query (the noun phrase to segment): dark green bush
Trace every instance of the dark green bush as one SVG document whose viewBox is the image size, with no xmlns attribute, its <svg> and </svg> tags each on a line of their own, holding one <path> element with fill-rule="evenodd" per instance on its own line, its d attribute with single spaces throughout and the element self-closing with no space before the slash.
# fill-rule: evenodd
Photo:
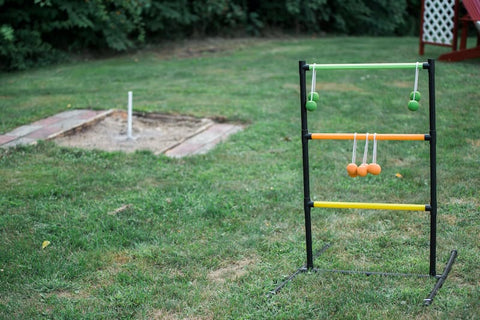
<svg viewBox="0 0 480 320">
<path fill-rule="evenodd" d="M 176 1 L 151 1 L 147 9 L 143 13 L 143 18 L 145 22 L 145 29 L 149 38 L 164 39 L 173 39 L 177 37 L 183 37 L 188 31 L 191 25 L 193 25 L 198 21 L 198 17 L 191 12 L 188 0 L 178 0 Z"/>
<path fill-rule="evenodd" d="M 86 50 L 102 50 L 123 51 L 138 47 L 148 41 L 155 41 L 193 36 L 208 36 L 245 34 L 260 35 L 266 30 L 273 30 L 304 32 L 320 32 L 359 35 L 400 35 L 411 34 L 417 30 L 416 23 L 421 0 L 292 0 L 270 1 L 240 0 L 36 0 L 0 0 L 0 68 L 8 70 L 23 69 L 56 61 L 62 57 L 62 53 L 76 52 Z"/>
<path fill-rule="evenodd" d="M 121 51 L 134 48 L 145 41 L 145 32 L 142 11 L 150 4 L 150 0 L 123 0 L 119 1 L 87 0 L 82 1 L 48 0 L 35 0 L 34 2 L 26 0 L 0 0 L 0 51 L 1 67 L 8 70 L 15 69 L 25 69 L 35 65 L 40 65 L 58 60 L 61 55 L 60 52 L 70 52 L 79 50 L 92 49 L 96 50 L 107 49 Z"/>
<path fill-rule="evenodd" d="M 407 14 L 407 2 L 396 0 L 373 0 L 367 1 L 347 0 L 341 1 L 330 1 L 332 13 L 329 22 L 334 27 L 337 32 L 345 33 L 355 35 L 394 35 L 403 22 Z"/>
</svg>

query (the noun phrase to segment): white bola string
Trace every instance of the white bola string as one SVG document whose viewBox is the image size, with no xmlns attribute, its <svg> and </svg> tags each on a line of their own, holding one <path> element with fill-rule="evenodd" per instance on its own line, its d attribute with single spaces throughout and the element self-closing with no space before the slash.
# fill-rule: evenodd
<svg viewBox="0 0 480 320">
<path fill-rule="evenodd" d="M 316 70 L 315 67 L 312 71 L 312 79 L 311 88 L 310 101 L 313 101 L 313 94 L 316 88 Z"/>
<path fill-rule="evenodd" d="M 356 136 L 357 138 L 357 134 L 356 131 L 354 134 L 354 138 L 352 155 L 352 159 L 351 163 L 355 163 L 356 159 L 356 155 L 357 141 Z"/>
<path fill-rule="evenodd" d="M 374 143 L 373 146 L 373 155 L 372 162 L 375 163 L 376 163 L 377 150 L 377 146 L 376 133 L 374 133 L 373 142 Z"/>
<path fill-rule="evenodd" d="M 366 133 L 366 139 L 364 151 L 363 160 L 362 164 L 366 164 L 367 160 L 368 152 L 368 143 L 369 133 Z"/>
<path fill-rule="evenodd" d="M 418 82 L 419 66 L 419 62 L 416 62 L 415 76 L 414 87 L 414 92 L 413 96 L 414 95 L 412 100 L 415 100 L 416 92 L 418 88 Z"/>
</svg>

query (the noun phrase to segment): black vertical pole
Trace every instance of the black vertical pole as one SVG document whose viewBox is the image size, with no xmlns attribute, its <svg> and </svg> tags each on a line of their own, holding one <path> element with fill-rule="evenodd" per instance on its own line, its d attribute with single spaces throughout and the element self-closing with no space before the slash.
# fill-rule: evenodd
<svg viewBox="0 0 480 320">
<path fill-rule="evenodd" d="M 310 195 L 309 172 L 308 137 L 308 131 L 307 114 L 305 106 L 306 102 L 306 68 L 305 70 L 306 62 L 304 61 L 299 61 L 300 91 L 301 122 L 302 128 L 301 132 L 302 136 L 302 145 L 303 167 L 304 195 L 305 230 L 306 236 L 307 269 L 313 269 L 313 263 L 312 236 L 311 229 L 311 204 Z"/>
<path fill-rule="evenodd" d="M 432 59 L 428 59 L 429 89 L 429 106 L 430 138 L 430 177 L 431 183 L 430 187 L 431 199 L 430 224 L 430 270 L 429 274 L 432 276 L 436 276 L 436 235 L 437 213 L 437 196 L 436 192 L 437 188 L 436 173 L 436 136 L 435 101 L 435 61 Z"/>
</svg>

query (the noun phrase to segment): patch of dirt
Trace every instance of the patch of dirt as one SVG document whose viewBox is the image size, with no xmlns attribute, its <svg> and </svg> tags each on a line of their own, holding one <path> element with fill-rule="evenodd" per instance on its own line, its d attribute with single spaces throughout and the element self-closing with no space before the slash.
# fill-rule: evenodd
<svg viewBox="0 0 480 320">
<path fill-rule="evenodd" d="M 123 111 L 117 111 L 100 121 L 79 129 L 64 136 L 55 138 L 55 141 L 58 145 L 66 147 L 75 147 L 87 149 L 98 149 L 108 151 L 116 151 L 133 152 L 139 150 L 150 150 L 155 154 L 161 154 L 185 141 L 189 138 L 205 130 L 215 123 L 210 119 L 202 119 L 185 116 L 175 116 L 151 113 L 147 114 L 134 113 L 132 117 L 132 139 L 127 138 L 127 113 Z"/>
<path fill-rule="evenodd" d="M 457 221 L 457 217 L 453 215 L 447 214 L 445 214 L 441 216 L 442 219 L 446 221 L 450 226 L 455 225 Z"/>
<path fill-rule="evenodd" d="M 162 319 L 163 320 L 178 320 L 179 318 L 174 314 L 164 310 L 160 309 L 161 310 L 156 310 L 152 312 L 152 319 L 158 320 Z"/>
<path fill-rule="evenodd" d="M 467 142 L 471 144 L 474 147 L 480 147 L 480 139 L 467 139 Z"/>
<path fill-rule="evenodd" d="M 162 60 L 172 58 L 189 58 L 203 56 L 209 54 L 238 51 L 259 43 L 264 43 L 269 40 L 254 38 L 234 38 L 230 39 L 222 38 L 207 38 L 205 39 L 191 39 L 180 41 L 164 42 L 163 44 L 145 51 L 153 53 L 155 57 Z"/>
<path fill-rule="evenodd" d="M 131 261 L 131 257 L 125 253 L 122 253 L 118 252 L 114 254 L 113 259 L 115 263 L 121 266 L 126 264 L 130 262 Z"/>
<path fill-rule="evenodd" d="M 234 280 L 246 274 L 247 272 L 246 267 L 255 262 L 251 259 L 247 258 L 248 259 L 241 260 L 233 263 L 227 266 L 213 271 L 208 274 L 207 277 L 210 280 L 217 283 L 223 283 L 228 280 Z"/>
<path fill-rule="evenodd" d="M 186 318 L 183 318 L 176 314 L 162 309 L 158 309 L 160 310 L 154 310 L 150 316 L 149 318 L 156 320 L 206 320 L 210 320 L 214 318 L 209 316 L 202 317 L 198 316 L 194 316 Z"/>
</svg>

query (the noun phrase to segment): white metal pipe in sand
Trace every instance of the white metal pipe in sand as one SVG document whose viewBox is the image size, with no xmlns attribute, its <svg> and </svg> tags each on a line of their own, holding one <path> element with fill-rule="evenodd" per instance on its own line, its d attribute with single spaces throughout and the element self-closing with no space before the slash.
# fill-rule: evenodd
<svg viewBox="0 0 480 320">
<path fill-rule="evenodd" d="M 128 106 L 127 125 L 127 138 L 129 139 L 133 139 L 132 132 L 132 91 L 129 91 L 128 94 Z"/>
</svg>

